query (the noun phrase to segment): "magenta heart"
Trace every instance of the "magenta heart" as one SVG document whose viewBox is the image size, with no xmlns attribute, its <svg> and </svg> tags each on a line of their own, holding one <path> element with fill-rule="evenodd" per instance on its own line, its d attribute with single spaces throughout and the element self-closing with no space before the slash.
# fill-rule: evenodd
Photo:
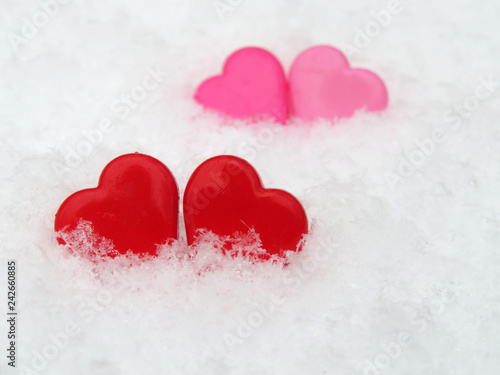
<svg viewBox="0 0 500 375">
<path fill-rule="evenodd" d="M 222 75 L 212 77 L 206 80 L 197 88 L 194 98 L 205 107 L 214 109 L 236 118 L 250 118 L 257 119 L 267 117 L 271 117 L 284 124 L 288 117 L 287 94 L 287 86 L 284 71 L 279 61 L 269 52 L 259 48 L 251 47 L 240 49 L 229 56 L 225 62 Z"/>
<path fill-rule="evenodd" d="M 381 111 L 387 107 L 388 97 L 386 88 L 382 80 L 373 72 L 362 69 L 351 69 L 345 56 L 337 49 L 327 46 L 316 46 L 303 51 L 295 60 L 290 70 L 289 77 L 289 82 L 292 112 L 298 117 L 308 120 L 319 118 L 334 118 L 351 117 L 356 110 L 363 109 L 367 111 Z"/>
</svg>

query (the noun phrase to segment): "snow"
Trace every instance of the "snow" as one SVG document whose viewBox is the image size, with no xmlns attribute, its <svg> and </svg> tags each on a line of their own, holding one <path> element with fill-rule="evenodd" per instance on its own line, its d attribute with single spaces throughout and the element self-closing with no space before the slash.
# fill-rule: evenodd
<svg viewBox="0 0 500 375">
<path fill-rule="evenodd" d="M 500 132 L 498 124 L 500 101 L 500 35 L 497 27 L 500 2 L 437 1 L 271 1 L 103 1 L 61 0 L 58 6 L 48 0 L 3 1 L 0 5 L 0 43 L 1 247 L 2 311 L 7 311 L 6 259 L 18 260 L 18 332 L 16 370 L 8 366 L 5 354 L 0 359 L 2 371 L 9 374 L 336 374 L 496 374 L 500 365 L 500 194 Z M 287 268 L 276 264 L 251 264 L 240 258 L 230 259 L 214 252 L 214 242 L 203 242 L 194 261 L 172 256 L 187 251 L 182 239 L 153 260 L 124 266 L 122 258 L 96 265 L 68 254 L 56 241 L 52 220 L 58 207 L 71 192 L 96 185 L 101 170 L 114 156 L 137 151 L 156 157 L 170 167 L 182 192 L 195 167 L 211 156 L 230 153 L 247 159 L 259 172 L 266 187 L 286 189 L 303 203 L 312 227 L 302 253 L 292 258 Z M 307 124 L 293 119 L 286 128 L 270 122 L 229 121 L 200 107 L 191 97 L 200 81 L 219 72 L 227 55 L 243 46 L 260 46 L 273 52 L 288 70 L 296 54 L 317 43 L 342 48 L 353 66 L 373 70 L 385 80 L 391 101 L 383 115 L 361 113 L 333 124 L 325 119 Z M 6 317 L 0 325 L 2 351 L 8 348 Z M 126 96 L 145 91 L 142 99 L 125 104 Z M 34 31 L 26 22 L 40 24 Z M 366 29 L 372 36 L 359 36 Z"/>
</svg>

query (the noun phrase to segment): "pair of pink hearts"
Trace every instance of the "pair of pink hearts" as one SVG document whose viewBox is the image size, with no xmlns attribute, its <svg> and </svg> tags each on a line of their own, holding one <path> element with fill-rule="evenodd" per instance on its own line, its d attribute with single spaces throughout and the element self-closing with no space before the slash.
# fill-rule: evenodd
<svg viewBox="0 0 500 375">
<path fill-rule="evenodd" d="M 225 62 L 222 75 L 212 77 L 204 81 L 196 90 L 195 100 L 206 107 L 217 110 L 235 118 L 251 118 L 256 119 L 270 117 L 284 124 L 291 114 L 306 120 L 321 118 L 333 119 L 352 116 L 357 110 L 380 111 L 386 108 L 388 103 L 387 90 L 382 80 L 373 72 L 362 69 L 352 69 L 343 53 L 330 46 L 314 46 L 302 52 L 294 61 L 289 72 L 288 85 L 283 68 L 277 58 L 264 49 L 253 47 L 240 49 L 229 56 Z"/>
</svg>

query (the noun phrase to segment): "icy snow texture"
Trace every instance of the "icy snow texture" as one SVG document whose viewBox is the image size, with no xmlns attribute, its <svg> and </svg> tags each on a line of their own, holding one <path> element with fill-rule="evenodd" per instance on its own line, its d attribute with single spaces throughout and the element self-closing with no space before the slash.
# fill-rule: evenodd
<svg viewBox="0 0 500 375">
<path fill-rule="evenodd" d="M 9 42 L 8 31 L 21 35 L 25 17 L 31 19 L 41 8 L 37 1 L 4 0 L 0 5 L 1 233 L 1 285 L 5 285 L 6 259 L 18 259 L 18 366 L 36 367 L 44 374 L 116 375 L 121 374 L 496 374 L 500 366 L 500 183 L 500 88 L 492 93 L 481 89 L 482 100 L 469 99 L 463 117 L 445 120 L 444 115 L 475 92 L 481 78 L 500 81 L 499 1 L 400 1 L 402 10 L 365 47 L 349 54 L 351 65 L 376 71 L 387 83 L 391 105 L 381 116 L 362 113 L 334 124 L 324 120 L 306 124 L 295 121 L 285 128 L 265 121 L 255 125 L 227 120 L 204 110 L 191 99 L 200 81 L 219 72 L 226 57 L 237 48 L 252 45 L 268 48 L 289 68 L 296 54 L 315 44 L 329 44 L 347 51 L 347 43 L 354 46 L 357 28 L 373 27 L 373 12 L 388 8 L 388 1 L 232 1 L 233 9 L 219 18 L 212 1 L 69 1 L 16 53 Z M 271 264 L 254 265 L 218 255 L 209 240 L 200 246 L 198 259 L 181 261 L 171 253 L 186 251 L 181 241 L 157 259 L 129 266 L 119 259 L 97 266 L 68 254 L 56 242 L 52 227 L 57 206 L 72 192 L 95 185 L 102 168 L 117 155 L 137 151 L 157 157 L 173 171 L 182 192 L 193 169 L 206 158 L 223 153 L 243 156 L 257 168 L 266 187 L 287 189 L 303 202 L 313 229 L 303 252 L 286 268 Z M 148 68 L 169 74 L 157 78 L 162 82 L 127 114 L 113 112 L 112 105 L 123 95 L 128 95 L 148 74 Z M 45 364 L 38 356 L 54 354 L 51 337 L 60 337 L 70 322 L 79 331 Z M 438 127 L 446 139 L 420 160 L 416 143 L 428 141 Z M 93 132 L 105 118 L 112 121 L 107 133 L 89 150 L 84 132 Z M 411 157 L 421 165 L 391 186 L 402 162 Z M 7 323 L 2 318 L 0 344 L 5 355 Z M 1 311 L 6 310 L 6 286 L 0 286 Z M 69 148 L 89 155 L 69 159 Z M 1 355 L 2 372 L 14 373 Z"/>
</svg>

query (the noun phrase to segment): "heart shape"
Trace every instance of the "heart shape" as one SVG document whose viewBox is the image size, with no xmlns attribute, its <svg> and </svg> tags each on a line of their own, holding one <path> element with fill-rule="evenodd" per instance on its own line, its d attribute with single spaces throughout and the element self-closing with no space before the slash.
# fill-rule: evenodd
<svg viewBox="0 0 500 375">
<path fill-rule="evenodd" d="M 91 222 L 94 233 L 98 236 L 113 241 L 113 247 L 105 255 L 113 257 L 118 254 L 125 254 L 129 250 L 138 255 L 157 255 L 157 245 L 164 243 L 170 239 L 177 239 L 178 231 L 178 203 L 179 197 L 177 185 L 173 176 L 166 166 L 158 160 L 146 155 L 136 153 L 123 155 L 112 160 L 103 170 L 96 188 L 81 190 L 68 197 L 61 205 L 56 215 L 54 227 L 56 231 L 70 232 L 77 228 L 81 220 Z M 59 237 L 59 243 L 66 243 L 63 239 Z M 76 252 L 82 251 L 78 248 L 71 249 Z"/>
<path fill-rule="evenodd" d="M 248 162 L 235 156 L 223 155 L 209 159 L 197 167 L 190 178 L 186 187 L 183 200 L 184 216 L 187 239 L 189 245 L 194 243 L 200 230 L 204 229 L 221 236 L 246 235 L 253 229 L 260 238 L 263 248 L 268 252 L 258 258 L 268 259 L 273 255 L 284 256 L 284 250 L 300 250 L 298 246 L 303 236 L 308 230 L 307 218 L 304 209 L 296 198 L 287 192 L 275 189 L 264 189 L 256 171 Z"/>
<path fill-rule="evenodd" d="M 222 75 L 209 78 L 202 83 L 197 89 L 194 96 L 195 100 L 207 108 L 211 108 L 236 118 L 251 118 L 256 119 L 269 116 L 284 124 L 288 117 L 287 94 L 287 86 L 284 71 L 279 61 L 269 52 L 260 48 L 250 47 L 238 50 L 228 57 L 224 65 Z"/>
<path fill-rule="evenodd" d="M 382 80 L 373 72 L 362 69 L 351 69 L 345 56 L 338 50 L 329 46 L 314 46 L 304 51 L 295 59 L 290 70 L 289 77 L 290 94 L 292 111 L 297 116 L 306 120 L 313 120 L 319 118 L 334 118 L 351 117 L 356 110 L 364 109 L 368 111 L 379 111 L 387 108 L 388 98 L 387 90 Z"/>
</svg>

